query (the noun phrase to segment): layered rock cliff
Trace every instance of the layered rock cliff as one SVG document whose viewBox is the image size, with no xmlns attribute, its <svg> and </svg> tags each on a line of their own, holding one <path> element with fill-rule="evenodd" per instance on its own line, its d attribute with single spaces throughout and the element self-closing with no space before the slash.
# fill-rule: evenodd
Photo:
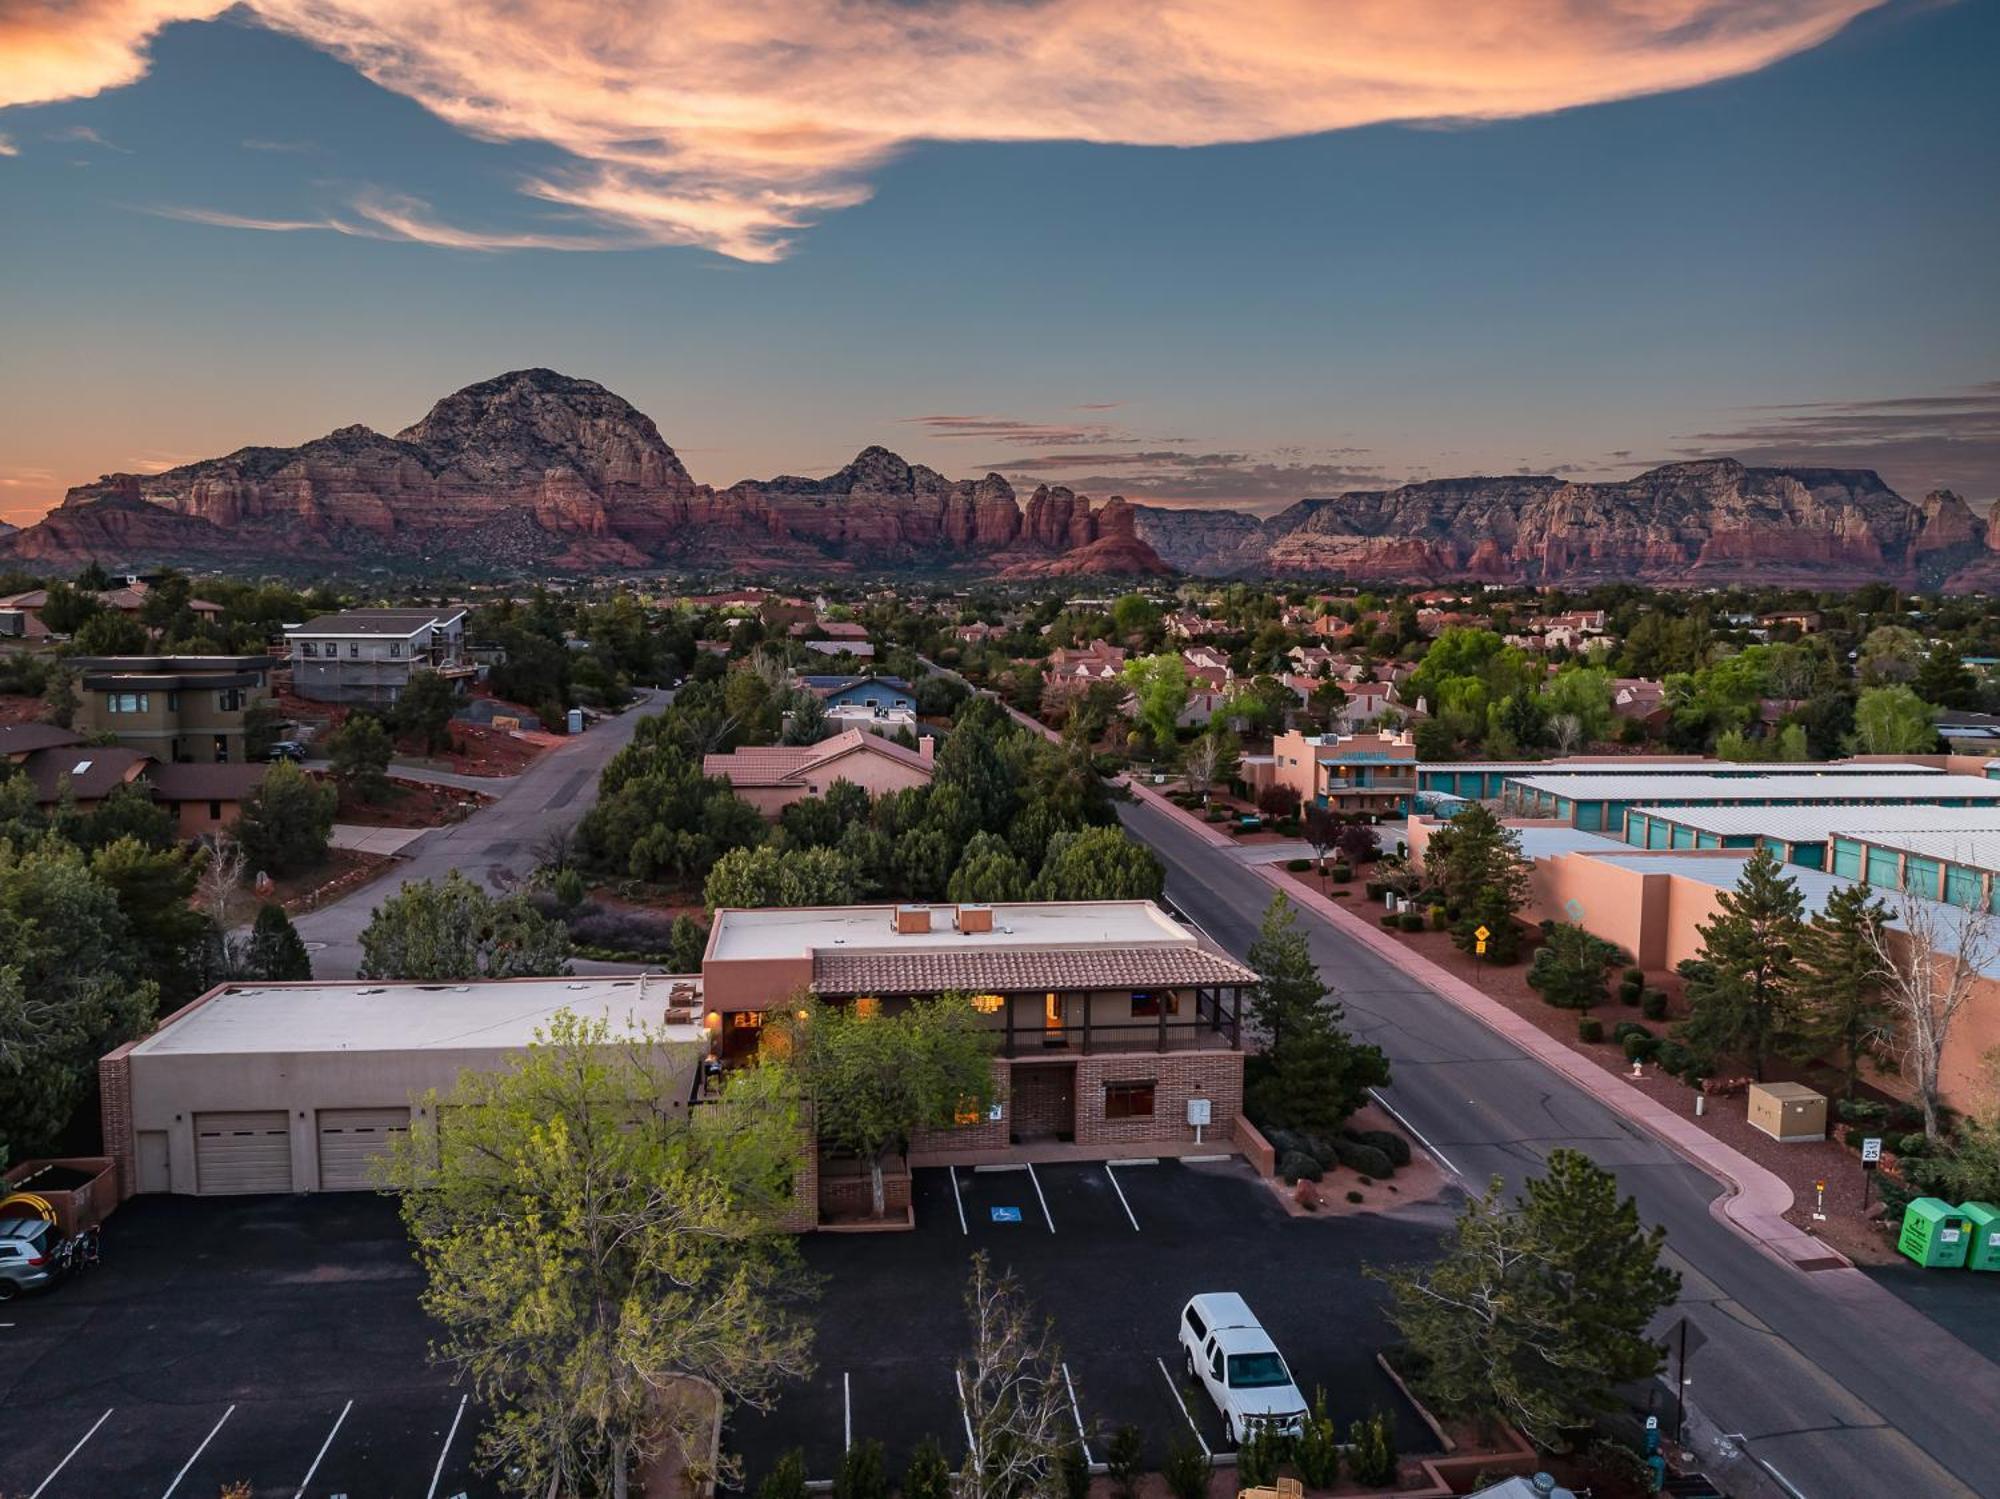
<svg viewBox="0 0 2000 1499">
<path fill-rule="evenodd" d="M 442 399 L 422 420 L 391 437 L 354 425 L 293 448 L 253 448 L 150 476 L 115 474 L 75 489 L 44 521 L 0 542 L 0 553 L 43 566 L 286 563 L 400 563 L 478 572 L 620 569 L 674 564 L 768 570 L 1060 565 L 1064 572 L 1161 572 L 1169 570 L 1134 534 L 1129 507 L 1115 500 L 1101 509 L 1065 490 L 1036 491 L 1025 511 L 1002 476 L 955 481 L 876 446 L 822 480 L 789 476 L 719 489 L 696 483 L 650 419 L 601 385 L 545 370 L 526 370 L 476 384 Z"/>
<path fill-rule="evenodd" d="M 1749 468 L 1731 459 L 1670 464 L 1617 483 L 1577 483 L 1546 475 L 1449 479 L 1302 501 L 1266 519 L 1138 506 L 1138 535 L 1178 569 L 1215 575 L 1277 573 L 1375 582 L 1636 580 L 1655 583 L 1796 582 L 1841 586 L 1884 580 L 1960 589 L 1988 586 L 1981 578 L 2000 577 L 2000 527 L 1949 492 L 1933 493 L 1916 505 L 1894 492 L 1873 471 L 1808 468 Z"/>
</svg>

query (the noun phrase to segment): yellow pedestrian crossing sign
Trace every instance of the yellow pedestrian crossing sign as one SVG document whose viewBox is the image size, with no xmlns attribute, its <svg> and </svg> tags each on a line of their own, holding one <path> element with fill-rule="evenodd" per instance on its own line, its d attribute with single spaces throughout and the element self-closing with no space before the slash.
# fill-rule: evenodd
<svg viewBox="0 0 2000 1499">
<path fill-rule="evenodd" d="M 1490 931 L 1483 923 L 1475 929 L 1475 956 L 1483 956 L 1486 950 L 1488 938 L 1492 935 Z"/>
<path fill-rule="evenodd" d="M 1483 924 L 1475 929 L 1474 935 L 1477 940 L 1483 943 L 1491 937 L 1491 931 Z"/>
</svg>

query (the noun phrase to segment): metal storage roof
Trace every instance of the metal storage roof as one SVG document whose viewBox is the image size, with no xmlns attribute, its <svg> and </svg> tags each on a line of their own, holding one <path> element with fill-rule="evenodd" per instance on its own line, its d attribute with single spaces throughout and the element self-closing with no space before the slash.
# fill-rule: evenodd
<svg viewBox="0 0 2000 1499">
<path fill-rule="evenodd" d="M 2000 871 L 2000 824 L 1986 829 L 1926 830 L 1879 830 L 1842 832 L 1865 843 L 1914 855 L 1988 871 Z"/>
<path fill-rule="evenodd" d="M 1765 836 L 1791 843 L 1816 843 L 1840 833 L 1867 836 L 1877 832 L 1976 831 L 2000 836 L 2000 807 L 1944 807 L 1921 804 L 1870 806 L 1829 806 L 1655 805 L 1638 809 L 1645 815 L 1720 836 Z"/>
<path fill-rule="evenodd" d="M 1636 802 L 1737 802 L 1776 798 L 1864 801 L 1875 799 L 1916 801 L 1957 797 L 2000 804 L 2000 782 L 1979 777 L 1900 772 L 1884 774 L 1834 774 L 1823 777 L 1795 774 L 1733 776 L 1705 775 L 1546 775 L 1511 777 L 1509 784 L 1571 800 Z"/>
</svg>

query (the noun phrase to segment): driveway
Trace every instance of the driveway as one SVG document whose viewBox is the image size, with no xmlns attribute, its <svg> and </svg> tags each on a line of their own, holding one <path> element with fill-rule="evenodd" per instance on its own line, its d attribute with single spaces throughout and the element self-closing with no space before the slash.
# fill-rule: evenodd
<svg viewBox="0 0 2000 1499">
<path fill-rule="evenodd" d="M 595 800 L 597 779 L 606 762 L 631 739 L 641 718 L 665 701 L 663 694 L 645 693 L 627 710 L 543 755 L 519 776 L 489 784 L 499 797 L 458 824 L 429 831 L 406 847 L 407 858 L 382 878 L 298 919 L 295 925 L 311 950 L 316 978 L 353 978 L 360 960 L 359 937 L 380 901 L 403 882 L 443 878 L 454 869 L 482 885 L 496 869 L 525 875 L 534 865 L 537 842 L 553 830 L 573 828 Z"/>
<path fill-rule="evenodd" d="M 1711 1213 L 1720 1185 L 1652 1137 L 1476 1022 L 1411 975 L 1310 912 L 1300 912 L 1316 960 L 1345 1003 L 1352 1028 L 1389 1053 L 1396 1079 L 1386 1098 L 1474 1190 L 1496 1176 L 1515 1188 L 1559 1145 L 1580 1149 L 1617 1174 L 1647 1220 L 1667 1226 L 1670 1257 L 1685 1277 L 1681 1303 L 1665 1320 L 1685 1314 L 1706 1340 L 1690 1367 L 1692 1401 L 1728 1436 L 1735 1474 L 1775 1496 L 1785 1493 L 1767 1474 L 1774 1469 L 1796 1499 L 1840 1499 L 1855 1494 L 2000 1495 L 2000 1468 L 1993 1463 L 1992 1411 L 2000 1409 L 2000 1367 L 1855 1270 L 1804 1274 L 1756 1249 Z M 1244 957 L 1275 889 L 1257 871 L 1225 857 L 1167 813 L 1139 802 L 1119 808 L 1126 827 L 1162 855 L 1170 900 L 1229 952 Z"/>
</svg>

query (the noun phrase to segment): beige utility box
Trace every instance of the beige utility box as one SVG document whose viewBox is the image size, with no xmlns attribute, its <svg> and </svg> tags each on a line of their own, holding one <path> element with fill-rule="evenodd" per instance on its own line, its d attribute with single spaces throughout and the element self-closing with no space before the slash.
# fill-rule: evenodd
<svg viewBox="0 0 2000 1499">
<path fill-rule="evenodd" d="M 1824 1095 L 1798 1083 L 1757 1083 L 1750 1086 L 1748 1097 L 1748 1123 L 1781 1142 L 1821 1141 L 1827 1137 L 1827 1101 Z"/>
</svg>

